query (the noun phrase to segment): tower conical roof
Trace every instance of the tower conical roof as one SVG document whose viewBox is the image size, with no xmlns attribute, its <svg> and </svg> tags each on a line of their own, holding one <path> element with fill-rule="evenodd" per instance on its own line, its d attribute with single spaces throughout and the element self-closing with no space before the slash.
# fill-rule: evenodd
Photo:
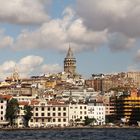
<svg viewBox="0 0 140 140">
<path fill-rule="evenodd" d="M 69 47 L 66 57 L 67 58 L 73 58 L 74 57 L 73 54 L 71 47 Z"/>
</svg>

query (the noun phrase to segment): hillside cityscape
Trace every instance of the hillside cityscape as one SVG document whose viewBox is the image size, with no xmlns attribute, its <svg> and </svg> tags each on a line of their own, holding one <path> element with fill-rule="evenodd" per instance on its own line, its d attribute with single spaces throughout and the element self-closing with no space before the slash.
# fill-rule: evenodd
<svg viewBox="0 0 140 140">
<path fill-rule="evenodd" d="M 90 78 L 84 79 L 81 74 L 78 73 L 76 67 L 76 59 L 70 46 L 64 59 L 64 71 L 59 73 L 47 73 L 43 75 L 39 76 L 32 76 L 29 78 L 21 78 L 20 75 L 16 67 L 11 74 L 11 76 L 5 78 L 0 84 L 0 127 L 3 128 L 11 127 L 20 128 L 30 127 L 31 128 L 41 128 L 64 127 L 103 126 L 139 126 L 140 120 L 139 113 L 140 115 L 140 72 L 124 72 L 112 74 L 103 74 L 105 73 L 97 74 L 93 73 Z"/>
</svg>

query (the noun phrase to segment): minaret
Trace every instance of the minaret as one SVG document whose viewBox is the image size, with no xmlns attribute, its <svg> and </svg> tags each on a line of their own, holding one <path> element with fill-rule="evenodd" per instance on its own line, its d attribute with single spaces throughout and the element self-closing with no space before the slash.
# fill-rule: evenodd
<svg viewBox="0 0 140 140">
<path fill-rule="evenodd" d="M 70 46 L 69 47 L 69 48 L 66 56 L 64 60 L 64 72 L 68 73 L 72 76 L 75 75 L 76 71 L 76 59 L 74 58 L 72 50 Z"/>
<path fill-rule="evenodd" d="M 15 65 L 15 67 L 12 75 L 12 79 L 14 82 L 18 82 L 19 80 L 19 74 L 17 69 Z"/>
</svg>

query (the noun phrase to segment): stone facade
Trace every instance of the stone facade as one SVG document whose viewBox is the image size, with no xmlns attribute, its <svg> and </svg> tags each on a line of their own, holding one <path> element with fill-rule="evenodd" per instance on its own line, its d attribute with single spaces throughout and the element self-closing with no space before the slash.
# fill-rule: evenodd
<svg viewBox="0 0 140 140">
<path fill-rule="evenodd" d="M 64 60 L 64 72 L 68 73 L 72 76 L 75 75 L 76 71 L 76 60 L 73 55 L 72 48 L 71 50 L 70 46 L 67 54 Z"/>
</svg>

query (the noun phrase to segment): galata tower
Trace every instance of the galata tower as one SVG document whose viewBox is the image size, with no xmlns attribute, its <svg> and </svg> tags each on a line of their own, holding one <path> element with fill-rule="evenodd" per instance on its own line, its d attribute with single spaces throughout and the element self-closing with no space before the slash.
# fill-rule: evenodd
<svg viewBox="0 0 140 140">
<path fill-rule="evenodd" d="M 76 71 L 76 60 L 73 55 L 73 53 L 71 47 L 69 47 L 67 54 L 64 60 L 64 72 L 68 73 L 72 76 L 73 75 L 75 75 Z"/>
</svg>

